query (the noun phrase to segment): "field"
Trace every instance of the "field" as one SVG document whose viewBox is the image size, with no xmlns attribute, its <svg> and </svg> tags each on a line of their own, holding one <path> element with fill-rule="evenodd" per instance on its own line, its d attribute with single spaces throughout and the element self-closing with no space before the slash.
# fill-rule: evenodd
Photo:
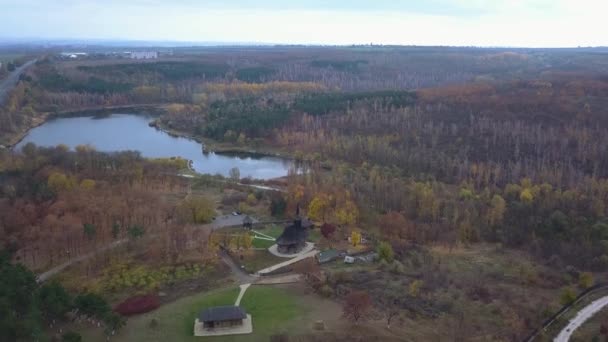
<svg viewBox="0 0 608 342">
<path fill-rule="evenodd" d="M 182 298 L 166 305 L 152 312 L 130 318 L 126 326 L 111 340 L 120 341 L 198 341 L 201 339 L 193 337 L 193 328 L 194 320 L 200 311 L 208 306 L 227 305 L 233 305 L 238 293 L 237 287 L 229 289 L 220 289 Z M 280 288 L 253 286 L 248 289 L 241 303 L 247 312 L 252 315 L 254 331 L 251 335 L 205 338 L 206 341 L 218 342 L 227 341 L 265 341 L 272 335 L 288 331 L 301 330 L 300 323 L 312 309 L 288 290 Z M 82 329 L 83 341 L 106 341 L 100 329 L 89 329 Z M 159 323 L 156 328 L 151 328 L 150 323 L 155 318 Z"/>
<path fill-rule="evenodd" d="M 14 252 L 10 260 L 40 272 L 124 238 L 126 246 L 82 263 L 57 277 L 70 292 L 94 291 L 111 304 L 145 290 L 170 292 L 157 312 L 131 318 L 129 325 L 118 333 L 117 340 L 190 340 L 193 318 L 203 305 L 231 303 L 236 289 L 215 289 L 226 285 L 228 268 L 218 259 L 217 245 L 231 249 L 235 260 L 249 273 L 283 261 L 265 251 L 274 241 L 255 239 L 251 243 L 243 228 L 214 231 L 210 224 L 216 216 L 237 211 L 271 222 L 292 218 L 298 206 L 310 219 L 338 227 L 331 239 L 322 238 L 317 228 L 308 237 L 320 248 L 345 246 L 352 232 L 360 231 L 371 250 L 384 251 L 382 261 L 347 265 L 340 261 L 321 267 L 328 274 L 305 278 L 319 295 L 294 292 L 293 288 L 251 288 L 243 302 L 254 315 L 255 339 L 267 340 L 271 333 L 308 334 L 310 316 L 336 321 L 334 332 L 345 336 L 356 330 L 340 321 L 340 305 L 352 290 L 365 291 L 373 303 L 368 323 L 360 324 L 362 339 L 376 336 L 409 340 L 520 341 L 560 307 L 564 293 L 583 291 L 590 275 L 597 283 L 605 281 L 608 264 L 608 130 L 608 67 L 605 49 L 507 49 L 384 47 L 176 48 L 171 58 L 140 62 L 100 56 L 67 61 L 48 53 L 26 72 L 0 111 L 0 142 L 19 136 L 54 113 L 123 106 L 160 105 L 157 124 L 173 133 L 206 142 L 206 149 L 279 152 L 303 169 L 264 183 L 280 189 L 271 191 L 238 185 L 236 169 L 229 178 L 204 176 L 194 178 L 176 177 L 184 166 L 147 161 L 135 153 L 101 153 L 84 146 L 73 152 L 58 148 L 29 147 L 20 153 L 0 148 L 0 232 L 0 246 Z M 581 329 L 581 340 L 594 337 L 604 314 Z M 283 231 L 283 224 L 260 228 L 260 232 L 275 238 Z M 395 312 L 400 323 L 387 332 L 385 319 Z M 85 332 L 85 340 L 103 340 L 101 331 Z M 330 313 L 310 309 L 310 302 Z M 155 317 L 160 327 L 147 327 Z M 299 331 L 296 320 L 305 322 Z"/>
</svg>

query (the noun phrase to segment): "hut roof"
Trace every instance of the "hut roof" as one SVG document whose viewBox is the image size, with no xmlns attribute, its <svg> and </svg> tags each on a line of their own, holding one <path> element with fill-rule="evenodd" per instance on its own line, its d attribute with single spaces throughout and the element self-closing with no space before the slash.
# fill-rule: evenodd
<svg viewBox="0 0 608 342">
<path fill-rule="evenodd" d="M 245 310 L 239 306 L 219 306 L 217 307 L 211 307 L 204 310 L 200 313 L 199 317 L 199 321 L 205 322 L 209 322 L 240 320 L 245 319 L 247 316 Z"/>
</svg>

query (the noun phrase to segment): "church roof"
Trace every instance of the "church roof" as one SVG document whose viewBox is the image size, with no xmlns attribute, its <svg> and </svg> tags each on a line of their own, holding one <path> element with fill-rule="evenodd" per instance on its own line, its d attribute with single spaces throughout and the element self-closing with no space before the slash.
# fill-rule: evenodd
<svg viewBox="0 0 608 342">
<path fill-rule="evenodd" d="M 302 223 L 300 223 L 296 220 L 290 225 L 286 227 L 283 232 L 276 240 L 278 245 L 286 245 L 297 244 L 303 242 L 307 239 L 308 234 L 308 230 L 304 227 Z"/>
</svg>

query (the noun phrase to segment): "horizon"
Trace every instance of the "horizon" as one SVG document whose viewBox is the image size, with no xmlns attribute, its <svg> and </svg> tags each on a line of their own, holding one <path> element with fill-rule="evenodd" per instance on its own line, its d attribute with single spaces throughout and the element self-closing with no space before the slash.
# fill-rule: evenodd
<svg viewBox="0 0 608 342">
<path fill-rule="evenodd" d="M 370 1 L 364 0 L 327 2 L 319 0 L 305 2 L 295 1 L 285 4 L 277 0 L 250 1 L 240 0 L 225 4 L 218 0 L 212 0 L 202 3 L 191 0 L 179 0 L 168 4 L 158 0 L 107 1 L 91 0 L 76 1 L 72 0 L 45 1 L 25 0 L 1 0 L 3 11 L 0 15 L 0 31 L 5 32 L 1 41 L 116 41 L 190 43 L 213 45 L 294 45 L 329 46 L 370 45 L 512 48 L 558 48 L 603 47 L 608 45 L 608 39 L 603 34 L 602 14 L 608 10 L 608 4 L 598 0 L 571 1 L 567 0 L 524 0 L 505 2 L 477 0 L 434 0 L 422 3 L 407 1 Z"/>
</svg>

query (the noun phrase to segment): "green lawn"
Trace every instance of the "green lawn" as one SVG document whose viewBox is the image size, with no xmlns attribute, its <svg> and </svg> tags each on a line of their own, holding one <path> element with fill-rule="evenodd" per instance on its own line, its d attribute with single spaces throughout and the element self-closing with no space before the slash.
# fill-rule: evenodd
<svg viewBox="0 0 608 342">
<path fill-rule="evenodd" d="M 283 227 L 278 226 L 273 224 L 274 225 L 269 225 L 262 228 L 253 229 L 259 232 L 268 236 L 276 238 L 281 235 L 283 231 Z M 253 239 L 253 244 L 252 242 L 254 248 L 268 248 L 274 244 L 275 244 L 275 241 L 266 240 L 262 239 Z M 256 233 L 252 232 L 252 235 L 256 235 Z"/>
<path fill-rule="evenodd" d="M 276 225 L 270 225 L 263 228 L 255 229 L 261 233 L 276 238 L 282 234 L 284 227 Z M 321 238 L 321 233 L 319 227 L 314 229 L 310 230 L 308 240 L 316 244 Z M 254 247 L 259 248 L 265 248 L 270 247 L 273 243 L 270 241 L 266 241 L 259 239 L 254 239 L 254 244 L 253 242 Z"/>
<path fill-rule="evenodd" d="M 287 260 L 285 258 L 281 258 L 273 255 L 269 252 L 265 250 L 255 250 L 245 254 L 243 260 L 237 260 L 240 264 L 244 266 L 245 270 L 250 273 L 254 273 L 260 270 L 273 265 L 274 265 Z"/>
<path fill-rule="evenodd" d="M 167 304 L 152 312 L 130 318 L 125 327 L 111 340 L 116 341 L 169 341 L 173 342 L 186 341 L 199 341 L 203 340 L 212 342 L 245 341 L 267 341 L 271 335 L 297 328 L 298 318 L 302 318 L 309 310 L 296 300 L 298 299 L 282 289 L 265 286 L 253 286 L 248 289 L 241 303 L 248 313 L 252 315 L 253 327 L 253 334 L 202 338 L 193 336 L 193 327 L 194 321 L 200 311 L 208 306 L 227 305 L 233 305 L 239 292 L 237 288 L 225 289 L 220 289 L 180 299 L 174 302 Z M 103 336 L 102 329 L 86 327 L 81 333 L 84 341 L 106 341 Z M 152 329 L 149 325 L 152 319 L 156 319 L 159 323 L 158 327 Z"/>
<path fill-rule="evenodd" d="M 255 230 L 266 235 L 276 238 L 279 237 L 282 233 L 284 229 L 284 227 L 276 225 L 277 224 L 273 224 L 271 225 L 266 226 L 263 228 L 255 228 Z"/>
<path fill-rule="evenodd" d="M 263 239 L 258 239 L 254 238 L 252 242 L 252 246 L 255 248 L 265 248 L 265 250 L 277 242 L 269 240 Z"/>
</svg>

